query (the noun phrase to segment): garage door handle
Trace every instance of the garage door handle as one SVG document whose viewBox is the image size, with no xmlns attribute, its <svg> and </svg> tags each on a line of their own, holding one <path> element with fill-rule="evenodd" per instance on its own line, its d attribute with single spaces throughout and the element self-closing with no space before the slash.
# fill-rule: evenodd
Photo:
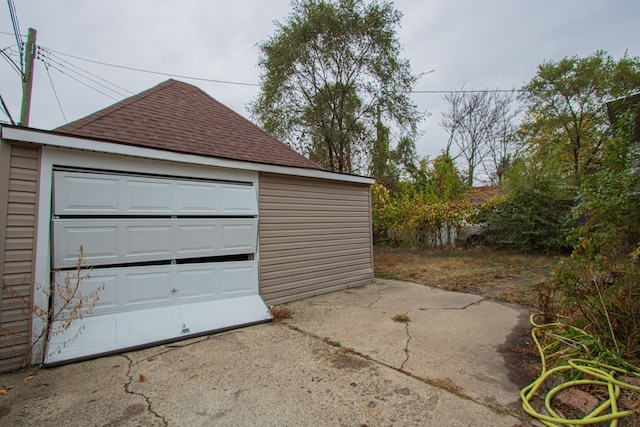
<svg viewBox="0 0 640 427">
<path fill-rule="evenodd" d="M 169 291 L 172 293 L 177 293 L 178 291 L 178 289 L 174 288 L 173 288 Z"/>
</svg>

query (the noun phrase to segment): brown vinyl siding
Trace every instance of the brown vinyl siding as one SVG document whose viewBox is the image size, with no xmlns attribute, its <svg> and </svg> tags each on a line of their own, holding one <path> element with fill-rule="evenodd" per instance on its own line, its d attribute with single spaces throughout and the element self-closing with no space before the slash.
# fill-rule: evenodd
<svg viewBox="0 0 640 427">
<path fill-rule="evenodd" d="M 29 347 L 30 335 L 30 314 L 26 301 L 31 304 L 33 288 L 31 281 L 33 274 L 33 265 L 37 204 L 37 182 L 39 162 L 39 148 L 17 145 L 2 140 L 0 149 L 0 198 L 5 202 L 0 213 L 0 227 L 3 231 L 0 246 L 0 275 L 4 283 L 10 290 L 2 288 L 0 303 L 0 372 L 18 368 L 25 362 L 24 356 Z"/>
<path fill-rule="evenodd" d="M 268 305 L 277 304 L 373 282 L 373 268 L 369 185 L 262 173 L 259 179 L 259 193 L 260 223 L 259 227 L 260 261 L 260 293 Z"/>
</svg>

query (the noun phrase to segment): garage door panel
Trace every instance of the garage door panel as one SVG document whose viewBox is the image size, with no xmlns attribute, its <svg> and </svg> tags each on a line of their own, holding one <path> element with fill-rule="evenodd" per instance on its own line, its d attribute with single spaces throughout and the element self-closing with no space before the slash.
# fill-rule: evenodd
<svg viewBox="0 0 640 427">
<path fill-rule="evenodd" d="M 78 290 L 81 295 L 91 295 L 99 286 L 104 285 L 104 289 L 98 292 L 99 300 L 89 315 L 95 316 L 120 312 L 155 308 L 185 303 L 199 302 L 258 294 L 258 260 L 247 261 L 217 262 L 152 266 L 97 268 L 90 271 L 83 270 Z M 76 271 L 69 272 L 59 271 L 55 275 L 56 283 L 64 284 L 65 278 L 69 274 L 71 286 L 76 284 Z"/>
<path fill-rule="evenodd" d="M 220 187 L 220 200 L 225 200 L 221 207 L 221 212 L 226 215 L 257 215 L 258 211 L 257 198 L 255 194 L 254 186 L 222 184 Z"/>
<path fill-rule="evenodd" d="M 137 343 L 162 340 L 175 336 L 180 336 L 182 333 L 182 320 L 179 314 L 174 307 L 167 307 L 158 309 L 127 312 L 122 316 L 118 326 L 119 338 L 125 342 Z M 113 316 L 107 316 L 108 319 Z"/>
<path fill-rule="evenodd" d="M 157 214 L 165 214 L 169 215 L 173 213 L 172 202 L 172 187 L 170 181 L 161 181 L 156 179 L 150 180 L 143 180 L 139 178 L 132 178 L 125 180 L 121 178 L 122 185 L 127 190 L 123 192 L 127 202 L 121 205 L 121 209 L 128 214 L 140 214 L 144 215 Z"/>
<path fill-rule="evenodd" d="M 160 271 L 146 272 L 125 274 L 122 288 L 125 293 L 124 302 L 124 308 L 132 310 L 144 309 L 142 306 L 168 304 L 171 300 L 172 273 L 170 267 Z"/>
<path fill-rule="evenodd" d="M 258 214 L 258 206 L 255 188 L 251 183 L 233 183 L 148 177 L 64 171 L 54 171 L 54 215 L 94 215 L 98 216 L 115 215 L 135 215 L 139 216 L 160 215 L 212 215 L 231 215 L 254 216 Z"/>
<path fill-rule="evenodd" d="M 86 174 L 73 174 L 56 172 L 54 176 L 54 214 L 88 214 L 98 212 L 102 214 L 116 214 L 120 213 L 119 188 L 119 178 L 112 176 L 94 176 Z"/>
<path fill-rule="evenodd" d="M 45 358 L 45 365 L 96 355 L 103 354 L 153 343 L 184 338 L 198 334 L 267 321 L 271 319 L 268 309 L 258 294 L 230 300 L 218 300 L 199 303 L 97 316 L 84 318 L 81 323 L 72 324 L 71 327 L 51 337 Z M 54 322 L 53 328 L 60 327 L 60 322 Z"/>
<path fill-rule="evenodd" d="M 78 275 L 77 271 L 69 272 L 64 272 L 56 271 L 54 278 L 54 286 L 68 289 L 70 294 L 77 285 L 77 295 L 70 300 L 68 304 L 62 299 L 57 296 L 62 295 L 64 291 L 58 290 L 55 294 L 54 300 L 56 317 L 61 320 L 68 319 L 72 317 L 102 314 L 117 311 L 119 305 L 118 298 L 118 274 L 97 274 L 95 278 L 90 271 L 82 270 L 80 274 L 80 280 L 78 280 Z M 79 302 L 81 297 L 88 298 L 82 303 Z M 66 303 L 67 308 L 64 307 Z"/>
<path fill-rule="evenodd" d="M 207 183 L 177 183 L 177 200 L 175 201 L 177 212 L 182 215 L 187 215 L 192 214 L 201 215 L 217 213 L 219 210 L 220 198 L 219 191 L 219 186 L 211 185 Z"/>
<path fill-rule="evenodd" d="M 45 358 L 45 363 L 52 363 L 59 360 L 66 360 L 76 358 L 88 353 L 97 347 L 114 347 L 118 341 L 118 319 L 114 316 L 110 318 L 105 317 L 97 318 L 85 318 L 82 323 L 72 323 L 69 328 L 63 329 L 63 322 L 57 321 L 52 323 L 52 331 L 60 331 L 50 335 L 47 351 Z"/>
<path fill-rule="evenodd" d="M 186 256 L 196 256 L 200 253 L 215 253 L 217 244 L 220 240 L 218 234 L 219 226 L 216 224 L 208 224 L 191 225 L 187 224 L 183 225 L 178 225 L 178 229 L 175 237 L 176 241 L 176 249 L 177 253 Z"/>
<path fill-rule="evenodd" d="M 221 224 L 220 250 L 223 254 L 228 255 L 242 253 L 251 253 L 256 252 L 257 238 L 257 220 L 250 220 L 245 222 L 241 222 L 236 220 Z"/>
<path fill-rule="evenodd" d="M 78 261 L 81 247 L 85 265 L 112 263 L 118 262 L 120 248 L 118 227 L 113 225 L 102 225 L 96 222 L 90 223 L 81 223 L 77 222 L 63 223 L 54 221 L 53 229 L 54 241 L 54 268 L 75 267 Z"/>
<path fill-rule="evenodd" d="M 254 218 L 244 218 L 238 219 L 226 218 L 188 219 L 175 218 L 171 219 L 108 219 L 102 220 L 70 219 L 53 219 L 54 247 L 54 268 L 74 268 L 78 259 L 78 251 L 82 245 L 86 265 L 98 266 L 112 264 L 244 254 L 256 253 L 258 220 Z"/>
<path fill-rule="evenodd" d="M 162 225 L 147 225 L 123 226 L 127 228 L 119 230 L 119 233 L 126 243 L 123 253 L 119 256 L 129 259 L 137 260 L 148 259 L 168 259 L 172 254 L 171 242 L 172 240 L 172 228 L 170 224 Z"/>
<path fill-rule="evenodd" d="M 218 268 L 204 268 L 190 269 L 192 270 L 182 269 L 177 272 L 177 278 L 176 283 L 178 283 L 179 289 L 176 293 L 176 298 L 181 302 L 187 302 L 200 301 L 203 299 L 209 299 L 218 297 L 222 294 Z"/>
<path fill-rule="evenodd" d="M 245 295 L 249 295 L 258 291 L 257 287 L 258 281 L 258 274 L 257 261 L 242 263 L 229 263 L 220 267 L 220 282 L 222 285 L 222 295 L 225 297 L 233 297 Z"/>
</svg>

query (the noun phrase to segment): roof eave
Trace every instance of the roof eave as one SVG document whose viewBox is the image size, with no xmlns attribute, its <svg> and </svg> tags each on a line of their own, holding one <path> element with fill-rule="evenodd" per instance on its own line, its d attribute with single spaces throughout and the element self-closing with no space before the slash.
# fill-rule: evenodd
<svg viewBox="0 0 640 427">
<path fill-rule="evenodd" d="M 119 142 L 99 140 L 83 137 L 79 137 L 62 133 L 10 125 L 2 125 L 1 134 L 2 139 L 31 143 L 46 146 L 81 150 L 108 154 L 119 155 L 166 161 L 166 155 L 167 151 L 131 145 L 125 145 Z M 372 185 L 376 181 L 371 178 L 354 175 L 341 174 L 318 169 L 259 163 L 182 153 L 172 152 L 172 161 L 189 164 L 281 174 Z"/>
</svg>

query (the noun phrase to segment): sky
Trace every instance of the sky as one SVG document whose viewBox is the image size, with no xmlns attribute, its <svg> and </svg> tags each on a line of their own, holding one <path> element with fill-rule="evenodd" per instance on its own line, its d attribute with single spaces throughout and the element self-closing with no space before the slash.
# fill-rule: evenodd
<svg viewBox="0 0 640 427">
<path fill-rule="evenodd" d="M 247 106 L 259 93 L 259 44 L 275 34 L 277 22 L 285 23 L 292 9 L 289 0 L 12 0 L 24 42 L 29 27 L 37 30 L 37 45 L 43 48 L 44 57 L 36 61 L 30 127 L 50 129 L 80 118 L 171 78 L 194 84 L 222 103 L 248 118 Z M 557 61 L 569 55 L 583 57 L 603 49 L 617 59 L 625 55 L 640 56 L 640 0 L 397 0 L 392 2 L 403 15 L 397 34 L 403 49 L 401 57 L 410 61 L 414 74 L 425 73 L 415 87 L 415 91 L 518 89 L 534 77 L 538 66 L 546 61 Z M 420 125 L 421 135 L 416 144 L 419 156 L 436 157 L 446 146 L 447 134 L 439 124 L 448 107 L 441 93 L 413 93 L 412 100 L 426 116 Z M 0 93 L 15 121 L 19 120 L 22 91 L 19 74 L 4 57 L 0 62 Z M 0 5 L 0 48 L 18 63 L 16 42 L 7 2 Z M 8 122 L 7 116 L 0 111 L 0 121 Z M 121 68 L 154 71 L 149 73 Z M 222 82 L 246 83 L 241 85 Z"/>
</svg>

